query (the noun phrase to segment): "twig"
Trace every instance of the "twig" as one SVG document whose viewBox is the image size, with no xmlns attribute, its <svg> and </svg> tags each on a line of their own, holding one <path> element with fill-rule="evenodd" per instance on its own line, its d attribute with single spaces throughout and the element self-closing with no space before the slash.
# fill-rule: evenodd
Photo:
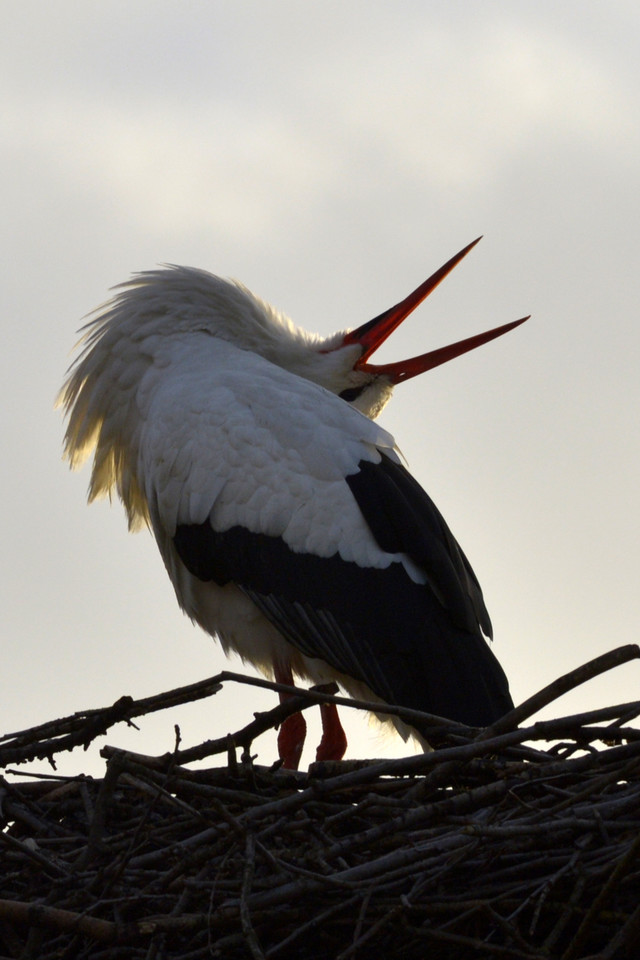
<svg viewBox="0 0 640 960">
<path fill-rule="evenodd" d="M 30 903 L 0 899 L 0 916 L 7 922 L 47 928 L 62 931 L 75 931 L 87 935 L 100 942 L 113 942 L 117 939 L 118 928 L 114 923 L 66 910 L 38 903 Z"/>
<path fill-rule="evenodd" d="M 606 882 L 594 899 L 575 936 L 562 956 L 562 960 L 575 960 L 587 939 L 590 928 L 608 900 L 616 886 L 638 856 L 640 852 L 640 833 L 638 833 L 624 855 L 615 866 Z"/>
<path fill-rule="evenodd" d="M 614 649 L 582 665 L 559 678 L 522 703 L 480 734 L 480 737 L 488 739 L 514 728 L 540 710 L 563 695 L 599 675 L 634 659 L 640 658 L 640 647 L 636 644 L 629 644 Z"/>
<path fill-rule="evenodd" d="M 251 891 L 255 866 L 255 839 L 251 833 L 247 833 L 245 845 L 245 860 L 240 901 L 240 916 L 244 937 L 254 960 L 266 960 L 258 940 L 251 919 L 251 913 L 247 901 Z"/>
</svg>

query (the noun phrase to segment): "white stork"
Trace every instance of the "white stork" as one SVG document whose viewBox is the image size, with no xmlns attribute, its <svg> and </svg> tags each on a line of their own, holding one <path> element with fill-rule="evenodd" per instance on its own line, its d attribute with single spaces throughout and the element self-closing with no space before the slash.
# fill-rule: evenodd
<svg viewBox="0 0 640 960">
<path fill-rule="evenodd" d="M 436 507 L 401 463 L 393 437 L 373 422 L 389 399 L 394 385 L 513 329 L 522 319 L 411 360 L 375 366 L 368 357 L 477 242 L 473 241 L 397 306 L 357 329 L 324 338 L 305 332 L 241 285 L 195 268 L 172 266 L 134 275 L 84 328 L 83 349 L 70 370 L 59 399 L 68 416 L 64 453 L 74 468 L 94 453 L 89 500 L 118 490 L 132 528 L 151 526 L 182 609 L 229 650 L 280 682 L 293 684 L 293 676 L 319 683 L 335 680 L 353 696 L 410 707 L 473 725 L 488 725 L 512 707 L 505 675 L 486 642 L 492 628 L 475 574 Z M 306 728 L 301 714 L 286 720 L 277 740 L 284 765 L 297 768 Z M 347 742 L 334 708 L 322 707 L 323 733 L 318 759 L 342 758 Z M 393 721 L 402 735 L 426 733 Z"/>
</svg>

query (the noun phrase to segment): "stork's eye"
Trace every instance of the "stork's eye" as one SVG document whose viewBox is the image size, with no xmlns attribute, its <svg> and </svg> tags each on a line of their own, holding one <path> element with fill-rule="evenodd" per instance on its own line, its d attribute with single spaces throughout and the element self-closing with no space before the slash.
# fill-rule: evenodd
<svg viewBox="0 0 640 960">
<path fill-rule="evenodd" d="M 347 388 L 339 394 L 339 397 L 349 403 L 354 401 L 361 395 L 365 388 L 366 384 L 364 384 L 358 387 Z"/>
</svg>

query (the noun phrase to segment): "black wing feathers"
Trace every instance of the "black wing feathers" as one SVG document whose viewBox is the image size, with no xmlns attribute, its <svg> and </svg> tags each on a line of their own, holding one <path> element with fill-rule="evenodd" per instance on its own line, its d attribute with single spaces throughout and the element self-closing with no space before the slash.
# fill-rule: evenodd
<svg viewBox="0 0 640 960">
<path fill-rule="evenodd" d="M 328 558 L 293 552 L 280 538 L 252 532 L 239 526 L 218 533 L 209 524 L 179 526 L 173 543 L 188 570 L 202 581 L 237 584 L 293 645 L 309 657 L 323 659 L 339 671 L 361 681 L 384 700 L 478 726 L 490 724 L 512 706 L 505 675 L 477 626 L 490 627 L 480 589 L 469 565 L 435 506 L 405 469 L 383 456 L 382 464 L 361 463 L 359 473 L 345 479 L 382 550 L 406 554 L 427 573 L 428 583 L 416 584 L 398 561 L 381 570 L 342 560 L 337 554 Z"/>
<path fill-rule="evenodd" d="M 476 632 L 479 625 L 487 636 L 492 637 L 491 622 L 483 600 L 480 586 L 470 565 L 435 504 L 413 477 L 404 467 L 383 454 L 379 464 L 364 461 L 359 464 L 359 472 L 345 478 L 378 544 L 391 553 L 406 553 L 427 575 L 430 585 L 440 602 L 448 609 L 454 623 L 464 630 Z"/>
<path fill-rule="evenodd" d="M 229 582 L 237 584 L 291 643 L 309 657 L 324 659 L 342 672 L 365 681 L 384 699 L 393 702 L 393 688 L 387 679 L 385 661 L 389 656 L 389 650 L 376 653 L 369 640 L 376 626 L 367 598 L 385 593 L 384 571 L 374 570 L 343 561 L 337 556 L 327 558 L 294 553 L 281 538 L 253 533 L 239 526 L 217 533 L 207 520 L 204 524 L 178 527 L 174 540 L 179 556 L 193 575 L 204 581 L 213 581 L 222 586 Z M 376 624 L 391 633 L 391 625 Z M 361 615 L 356 619 L 353 613 L 359 609 Z M 388 603 L 384 609 L 388 619 Z"/>
</svg>

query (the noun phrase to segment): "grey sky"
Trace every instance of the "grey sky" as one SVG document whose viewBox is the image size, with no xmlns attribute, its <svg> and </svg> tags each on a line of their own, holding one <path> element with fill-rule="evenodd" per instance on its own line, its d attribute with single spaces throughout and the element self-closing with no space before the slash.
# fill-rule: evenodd
<svg viewBox="0 0 640 960">
<path fill-rule="evenodd" d="M 398 389 L 381 422 L 394 434 L 413 472 L 439 505 L 478 573 L 496 629 L 495 651 L 510 676 L 516 701 L 597 653 L 638 639 L 636 610 L 640 564 L 638 509 L 638 368 L 637 269 L 640 139 L 638 46 L 640 15 L 632 2 L 322 2 L 27 2 L 3 5 L 0 44 L 0 126 L 2 178 L 2 388 L 4 456 L 0 466 L 5 657 L 0 714 L 2 731 L 112 701 L 122 694 L 144 695 L 215 673 L 226 664 L 217 646 L 182 617 L 150 536 L 128 536 L 120 506 L 84 505 L 88 474 L 70 475 L 60 459 L 62 422 L 52 406 L 83 316 L 107 297 L 108 287 L 159 262 L 186 263 L 237 277 L 300 324 L 324 333 L 363 322 L 399 300 L 456 251 L 482 232 L 483 242 L 388 343 L 378 359 L 406 357 L 531 313 L 533 319 L 512 334 Z M 178 718 L 188 742 L 222 733 L 250 719 L 254 694 L 235 692 L 175 719 L 145 724 L 132 749 L 165 751 Z M 553 708 L 555 713 L 637 698 L 640 668 L 633 664 L 580 690 Z M 350 755 L 405 749 L 366 738 L 365 729 Z M 271 760 L 272 744 L 264 743 L 260 759 Z"/>
</svg>

